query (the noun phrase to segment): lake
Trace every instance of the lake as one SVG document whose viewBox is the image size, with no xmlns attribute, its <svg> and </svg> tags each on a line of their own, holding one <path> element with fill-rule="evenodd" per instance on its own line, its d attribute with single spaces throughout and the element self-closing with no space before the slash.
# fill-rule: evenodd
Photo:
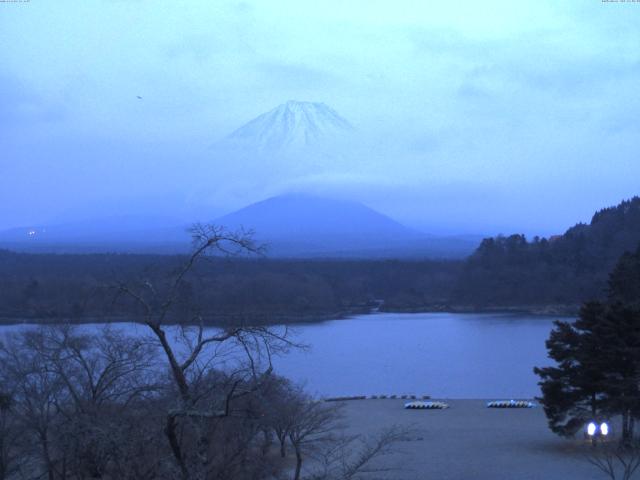
<svg viewBox="0 0 640 480">
<path fill-rule="evenodd" d="M 319 323 L 294 326 L 297 341 L 307 344 L 310 348 L 305 351 L 297 350 L 274 360 L 276 372 L 305 384 L 308 391 L 321 396 L 415 394 L 443 398 L 530 398 L 538 395 L 537 377 L 532 372 L 533 367 L 548 365 L 550 361 L 546 355 L 545 343 L 555 317 L 549 317 L 503 314 L 415 313 L 409 314 L 375 313 Z M 119 324 L 131 333 L 147 333 L 146 327 L 133 324 Z M 22 325 L 0 327 L 1 333 L 26 327 Z M 82 328 L 96 328 L 90 325 Z"/>
<path fill-rule="evenodd" d="M 530 398 L 540 393 L 533 367 L 551 364 L 546 354 L 545 342 L 552 327 L 553 317 L 493 314 L 421 313 L 414 314 L 376 313 L 300 327 L 296 329 L 300 340 L 312 346 L 309 352 L 294 352 L 276 362 L 279 372 L 286 376 L 306 382 L 308 390 L 324 395 L 426 394 L 443 398 Z"/>
</svg>

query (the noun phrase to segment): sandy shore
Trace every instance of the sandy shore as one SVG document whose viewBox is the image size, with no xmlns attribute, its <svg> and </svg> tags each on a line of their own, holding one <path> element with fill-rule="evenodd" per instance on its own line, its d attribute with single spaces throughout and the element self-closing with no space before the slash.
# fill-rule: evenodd
<svg viewBox="0 0 640 480">
<path fill-rule="evenodd" d="M 381 474 L 377 478 L 403 479 L 470 480 L 476 479 L 499 480 L 531 480 L 604 479 L 603 474 L 585 460 L 584 456 L 591 448 L 582 441 L 561 439 L 549 431 L 542 408 L 524 409 L 487 409 L 485 400 L 446 400 L 451 408 L 444 410 L 407 410 L 403 408 L 405 400 L 362 400 L 344 402 L 345 422 L 353 433 L 371 434 L 384 427 L 395 425 L 407 425 L 415 428 L 410 440 L 399 443 L 395 448 L 396 452 L 384 460 L 385 465 L 401 469 Z"/>
</svg>

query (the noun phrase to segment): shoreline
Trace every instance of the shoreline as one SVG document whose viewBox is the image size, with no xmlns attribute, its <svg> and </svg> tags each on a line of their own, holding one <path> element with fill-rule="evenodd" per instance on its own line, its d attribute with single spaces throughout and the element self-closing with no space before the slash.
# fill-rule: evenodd
<svg viewBox="0 0 640 480">
<path fill-rule="evenodd" d="M 341 410 L 348 434 L 372 436 L 393 425 L 410 428 L 410 433 L 405 440 L 393 446 L 391 455 L 385 457 L 384 465 L 390 467 L 386 477 L 392 480 L 414 480 L 429 478 L 444 480 L 512 480 L 516 478 L 528 480 L 564 480 L 574 478 L 585 480 L 600 480 L 603 474 L 585 460 L 592 448 L 580 435 L 572 439 L 558 437 L 549 430 L 542 407 L 501 409 L 487 407 L 484 399 L 445 399 L 450 408 L 433 410 L 412 410 L 403 408 L 404 399 L 361 402 L 343 402 Z"/>
<path fill-rule="evenodd" d="M 466 313 L 475 314 L 490 313 L 503 314 L 508 313 L 547 316 L 551 316 L 556 315 L 565 317 L 578 315 L 580 306 L 576 305 L 550 304 L 552 305 L 527 305 L 505 306 L 485 306 L 481 307 L 477 306 L 453 305 L 434 305 L 427 308 L 418 307 L 412 308 L 391 308 L 388 310 L 383 307 L 378 310 L 381 313 Z"/>
<path fill-rule="evenodd" d="M 574 305 L 506 306 L 477 307 L 467 306 L 434 305 L 430 307 L 400 308 L 393 308 L 387 309 L 383 305 L 370 308 L 356 308 L 330 313 L 316 313 L 304 315 L 276 314 L 223 314 L 205 319 L 204 326 L 211 327 L 222 327 L 241 324 L 265 326 L 314 324 L 329 321 L 345 319 L 358 315 L 369 315 L 377 313 L 392 314 L 448 313 L 457 314 L 511 314 L 541 316 L 575 317 L 578 313 L 579 307 Z M 7 316 L 0 316 L 0 325 L 10 325 L 29 324 L 40 325 L 68 323 L 77 325 L 100 323 L 142 323 L 140 319 L 130 317 L 116 316 L 73 318 L 33 317 L 28 318 Z M 178 325 L 178 322 L 167 322 L 167 325 Z M 224 318 L 224 321 L 217 321 L 217 318 Z M 186 325 L 197 325 L 195 322 Z"/>
</svg>

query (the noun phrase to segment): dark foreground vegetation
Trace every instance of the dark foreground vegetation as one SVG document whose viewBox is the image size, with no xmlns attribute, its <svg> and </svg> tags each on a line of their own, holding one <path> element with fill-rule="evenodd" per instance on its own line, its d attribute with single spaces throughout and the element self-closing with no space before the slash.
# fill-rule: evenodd
<svg viewBox="0 0 640 480">
<path fill-rule="evenodd" d="M 194 252 L 165 282 L 135 281 L 117 283 L 116 291 L 140 311 L 139 327 L 148 335 L 128 336 L 115 325 L 89 335 L 69 325 L 41 326 L 5 337 L 0 345 L 0 479 L 199 479 L 351 479 L 365 472 L 376 472 L 376 458 L 387 453 L 391 445 L 406 434 L 395 426 L 367 439 L 340 433 L 340 407 L 310 398 L 301 388 L 274 374 L 270 358 L 297 347 L 290 339 L 286 328 L 236 326 L 211 330 L 195 325 L 181 293 L 208 251 L 217 248 L 254 249 L 247 238 L 227 234 L 219 229 L 203 228 L 196 232 Z M 182 320 L 170 328 L 166 324 L 172 314 L 171 321 Z"/>
<path fill-rule="evenodd" d="M 255 255 L 229 259 L 214 257 L 195 266 L 193 273 L 179 290 L 175 309 L 167 316 L 183 319 L 186 312 L 208 324 L 269 324 L 320 320 L 369 311 L 373 308 L 400 312 L 446 310 L 453 311 L 514 310 L 553 313 L 574 313 L 585 300 L 606 298 L 607 274 L 624 251 L 633 251 L 640 242 L 640 198 L 636 198 L 597 212 L 589 225 L 581 224 L 572 227 L 562 236 L 528 241 L 521 235 L 485 239 L 473 255 L 463 261 L 407 260 L 331 260 L 271 259 Z M 31 254 L 0 251 L 0 319 L 5 322 L 30 321 L 34 322 L 132 320 L 143 314 L 135 302 L 117 295 L 119 282 L 144 280 L 153 283 L 164 282 L 184 263 L 185 256 L 106 254 L 70 255 Z"/>
<path fill-rule="evenodd" d="M 588 434 L 593 446 L 605 442 L 601 447 L 587 455 L 587 460 L 610 479 L 631 479 L 640 466 L 640 439 L 635 427 L 640 417 L 640 297 L 640 246 L 635 253 L 624 253 L 610 274 L 606 299 L 586 302 L 581 308 L 578 319 L 572 322 L 557 321 L 546 344 L 550 358 L 556 362 L 555 366 L 533 369 L 541 379 L 542 402 L 550 429 L 561 436 L 572 437 L 581 432 L 587 437 L 586 425 L 592 423 L 592 431 Z M 612 441 L 608 425 L 620 426 Z"/>
<path fill-rule="evenodd" d="M 550 357 L 557 362 L 557 366 L 534 369 L 541 378 L 542 399 L 551 429 L 560 435 L 573 436 L 589 421 L 600 421 L 617 416 L 622 417 L 622 439 L 626 442 L 635 438 L 634 423 L 640 416 L 640 302 L 640 247 L 636 252 L 623 255 L 610 275 L 608 295 L 606 301 L 590 301 L 583 305 L 578 319 L 573 322 L 557 321 L 547 343 Z"/>
<path fill-rule="evenodd" d="M 386 454 L 394 443 L 407 433 L 397 428 L 381 431 L 379 435 L 365 438 L 346 435 L 341 428 L 339 406 L 312 399 L 299 387 L 276 375 L 267 367 L 260 370 L 255 362 L 260 353 L 258 349 L 239 344 L 267 341 L 274 347 L 273 336 L 266 331 L 242 331 L 224 332 L 214 342 L 238 353 L 246 347 L 246 352 L 231 368 L 219 369 L 220 358 L 213 362 L 211 352 L 204 349 L 191 364 L 188 360 L 196 349 L 185 350 L 179 361 L 179 372 L 173 372 L 159 345 L 149 339 L 128 336 L 117 330 L 106 328 L 89 336 L 68 326 L 51 326 L 5 337 L 0 350 L 0 479 L 212 479 L 349 479 L 366 471 L 376 471 L 376 458 Z M 198 333 L 186 330 L 183 335 L 198 345 Z"/>
</svg>

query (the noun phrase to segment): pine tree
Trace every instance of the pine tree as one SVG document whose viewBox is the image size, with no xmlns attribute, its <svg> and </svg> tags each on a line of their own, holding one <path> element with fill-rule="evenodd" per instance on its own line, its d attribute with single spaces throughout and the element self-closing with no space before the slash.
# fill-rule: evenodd
<svg viewBox="0 0 640 480">
<path fill-rule="evenodd" d="M 606 393 L 606 410 L 612 415 L 620 415 L 622 419 L 622 437 L 625 442 L 633 439 L 634 420 L 640 417 L 640 310 L 629 307 L 621 303 L 616 303 L 608 306 L 605 316 L 597 327 L 599 340 L 602 344 L 600 356 L 601 369 L 604 376 L 604 389 Z"/>
<path fill-rule="evenodd" d="M 635 253 L 624 253 L 609 276 L 609 290 L 608 294 L 610 303 L 614 303 L 619 302 L 633 308 L 640 308 L 640 245 Z"/>
<path fill-rule="evenodd" d="M 557 366 L 533 369 L 541 377 L 542 402 L 552 431 L 561 435 L 572 436 L 588 421 L 599 420 L 619 415 L 622 419 L 622 441 L 627 442 L 633 439 L 635 419 L 640 418 L 640 248 L 633 254 L 624 254 L 610 275 L 608 303 L 588 302 L 582 307 L 579 317 L 575 322 L 557 322 L 546 343 L 549 355 L 556 362 Z"/>
<path fill-rule="evenodd" d="M 605 378 L 600 361 L 601 345 L 595 330 L 605 311 L 605 307 L 597 301 L 583 305 L 579 320 L 573 323 L 557 321 L 546 344 L 550 356 L 558 365 L 554 367 L 534 368 L 534 372 L 542 378 L 540 384 L 543 396 L 540 400 L 544 408 L 551 430 L 559 435 L 572 436 L 588 421 L 596 419 L 605 414 Z"/>
</svg>

